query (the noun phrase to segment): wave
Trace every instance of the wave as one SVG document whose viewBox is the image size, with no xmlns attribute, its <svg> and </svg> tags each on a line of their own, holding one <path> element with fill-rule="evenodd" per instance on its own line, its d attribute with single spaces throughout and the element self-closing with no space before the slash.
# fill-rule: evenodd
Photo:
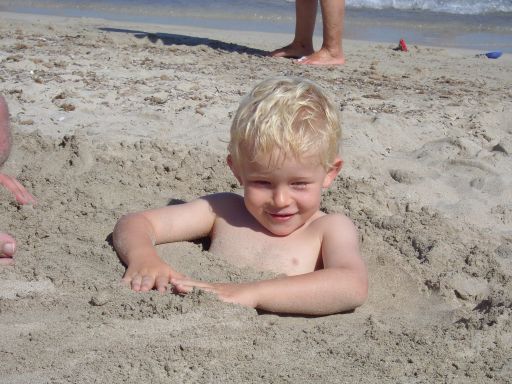
<svg viewBox="0 0 512 384">
<path fill-rule="evenodd" d="M 457 1 L 443 0 L 352 0 L 346 0 L 346 4 L 347 8 L 391 9 L 408 10 L 417 10 L 458 14 L 472 15 L 496 13 L 512 13 L 512 0 L 461 0 Z"/>
</svg>

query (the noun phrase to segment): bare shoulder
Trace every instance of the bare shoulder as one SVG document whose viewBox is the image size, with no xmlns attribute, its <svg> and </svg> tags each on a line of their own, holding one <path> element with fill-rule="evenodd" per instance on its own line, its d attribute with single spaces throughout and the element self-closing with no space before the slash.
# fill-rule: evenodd
<svg viewBox="0 0 512 384">
<path fill-rule="evenodd" d="M 328 214 L 323 216 L 316 220 L 314 224 L 319 226 L 319 231 L 321 232 L 322 244 L 322 256 L 324 267 L 344 267 L 353 268 L 357 266 L 358 269 L 364 270 L 359 245 L 360 241 L 358 231 L 356 226 L 351 219 L 344 215 L 336 213 L 337 214 Z"/>
</svg>

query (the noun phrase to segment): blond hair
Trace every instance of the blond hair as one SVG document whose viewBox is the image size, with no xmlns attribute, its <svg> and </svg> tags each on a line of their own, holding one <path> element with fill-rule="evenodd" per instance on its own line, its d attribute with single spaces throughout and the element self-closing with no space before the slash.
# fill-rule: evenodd
<svg viewBox="0 0 512 384">
<path fill-rule="evenodd" d="M 258 160 L 260 156 L 275 156 L 276 150 L 280 159 L 291 155 L 300 160 L 304 155 L 313 153 L 318 154 L 320 164 L 326 168 L 330 167 L 339 151 L 341 136 L 341 124 L 338 110 L 323 90 L 313 82 L 305 79 L 280 77 L 266 80 L 255 86 L 242 100 L 236 113 L 231 126 L 231 137 L 228 149 L 234 164 L 239 164 L 242 159 L 253 161 Z"/>
</svg>

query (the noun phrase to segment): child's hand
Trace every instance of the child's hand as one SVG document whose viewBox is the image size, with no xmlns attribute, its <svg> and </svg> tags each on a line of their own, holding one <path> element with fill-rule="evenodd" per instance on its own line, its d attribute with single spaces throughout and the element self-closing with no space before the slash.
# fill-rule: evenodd
<svg viewBox="0 0 512 384">
<path fill-rule="evenodd" d="M 128 268 L 122 280 L 122 281 L 130 286 L 132 290 L 146 292 L 154 288 L 161 292 L 165 292 L 172 278 L 186 278 L 186 276 L 173 270 L 170 266 L 158 258 L 151 260 L 145 260 L 139 263 L 134 262 L 128 266 Z"/>
<path fill-rule="evenodd" d="M 239 304 L 247 307 L 256 308 L 257 304 L 257 291 L 255 283 L 242 283 L 238 284 L 232 283 L 211 283 L 194 280 L 186 278 L 172 278 L 171 282 L 178 292 L 186 293 L 190 292 L 194 287 L 205 291 L 214 293 L 221 300 L 225 302 Z"/>
</svg>

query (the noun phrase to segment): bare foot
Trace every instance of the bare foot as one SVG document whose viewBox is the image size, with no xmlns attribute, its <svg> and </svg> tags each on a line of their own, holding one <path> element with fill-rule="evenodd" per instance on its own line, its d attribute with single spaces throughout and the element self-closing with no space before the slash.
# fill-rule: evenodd
<svg viewBox="0 0 512 384">
<path fill-rule="evenodd" d="M 269 55 L 273 57 L 292 58 L 299 58 L 308 55 L 312 54 L 314 51 L 312 46 L 299 43 L 292 43 L 286 46 L 273 51 Z"/>
<path fill-rule="evenodd" d="M 342 65 L 346 62 L 343 54 L 334 55 L 324 49 L 319 50 L 319 51 L 307 56 L 303 56 L 295 62 L 299 64 L 314 65 Z"/>
<path fill-rule="evenodd" d="M 16 243 L 14 239 L 9 235 L 0 231 L 0 265 L 9 265 L 15 263 L 13 258 L 16 248 Z"/>
<path fill-rule="evenodd" d="M 29 193 L 25 188 L 18 180 L 11 176 L 1 173 L 0 174 L 0 185 L 2 185 L 8 190 L 12 193 L 18 203 L 23 204 L 32 204 L 32 205 L 36 204 L 36 200 L 34 196 Z"/>
</svg>

